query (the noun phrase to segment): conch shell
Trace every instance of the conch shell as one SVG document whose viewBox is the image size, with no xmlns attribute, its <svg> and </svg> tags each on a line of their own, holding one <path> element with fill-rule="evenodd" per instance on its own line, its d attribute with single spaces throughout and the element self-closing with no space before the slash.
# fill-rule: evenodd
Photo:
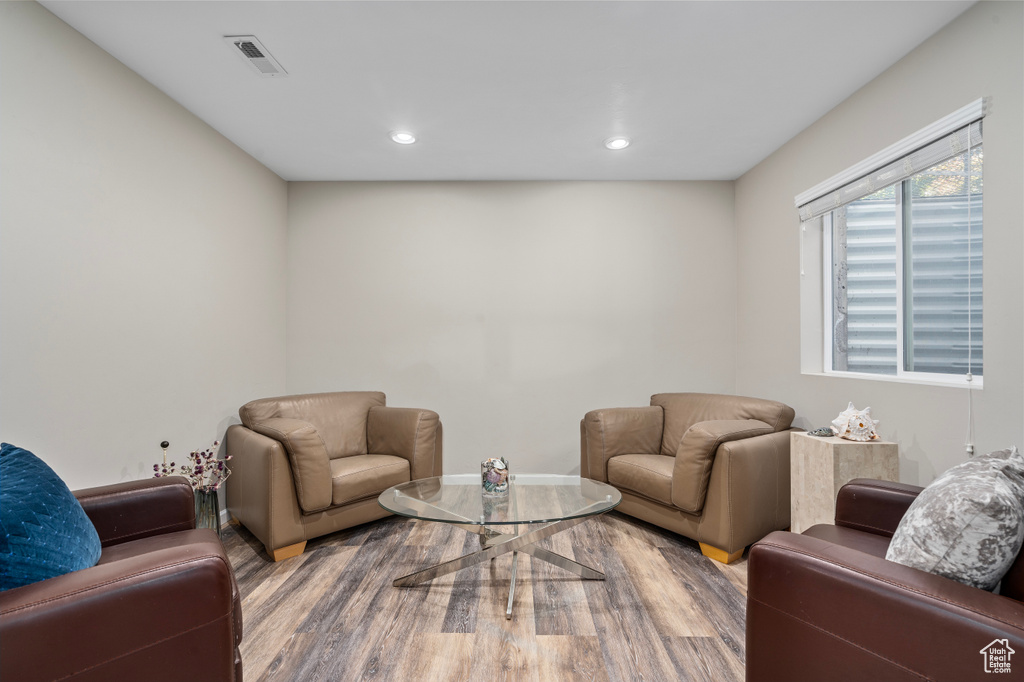
<svg viewBox="0 0 1024 682">
<path fill-rule="evenodd" d="M 836 419 L 832 421 L 832 427 L 838 437 L 854 441 L 866 441 L 880 439 L 874 428 L 880 421 L 871 419 L 870 406 L 859 412 L 851 401 L 847 409 L 840 413 Z"/>
</svg>

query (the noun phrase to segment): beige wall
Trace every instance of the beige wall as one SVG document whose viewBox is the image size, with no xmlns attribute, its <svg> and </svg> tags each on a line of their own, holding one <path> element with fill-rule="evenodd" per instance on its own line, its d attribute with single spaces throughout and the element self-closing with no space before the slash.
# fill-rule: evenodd
<svg viewBox="0 0 1024 682">
<path fill-rule="evenodd" d="M 653 392 L 682 390 L 732 392 L 734 383 L 735 285 L 732 183 L 290 183 L 289 204 L 288 391 L 383 389 L 392 405 L 426 407 L 438 411 L 445 425 L 445 473 L 473 472 L 485 456 L 505 455 L 515 471 L 554 474 L 579 472 L 579 421 L 587 410 L 620 405 L 646 405 Z"/>
<path fill-rule="evenodd" d="M 3 439 L 37 452 L 74 488 L 148 476 L 161 453 L 157 443 L 168 438 L 177 459 L 219 436 L 245 400 L 284 390 L 284 311 L 287 184 L 192 115 L 36 3 L 0 2 L 0 433 Z"/>
<path fill-rule="evenodd" d="M 736 223 L 738 239 L 738 317 L 737 392 L 781 399 L 797 408 L 799 426 L 824 426 L 851 400 L 859 407 L 872 406 L 882 437 L 900 442 L 902 481 L 924 484 L 963 459 L 967 420 L 966 390 L 805 375 L 800 372 L 799 223 L 792 197 L 981 96 L 992 96 L 993 112 L 985 119 L 984 218 L 984 389 L 975 393 L 976 451 L 985 452 L 1014 444 L 1024 447 L 1024 334 L 1024 282 L 1021 265 L 1024 252 L 1024 137 L 1024 57 L 1022 15 L 1024 3 L 984 2 L 978 4 L 739 179 L 736 184 Z"/>
<path fill-rule="evenodd" d="M 0 435 L 42 454 L 73 487 L 148 476 L 161 439 L 171 440 L 176 458 L 220 435 L 245 400 L 286 392 L 370 388 L 386 390 L 392 404 L 435 408 L 446 423 L 446 472 L 467 472 L 484 456 L 506 454 L 519 472 L 570 473 L 578 466 L 577 422 L 586 410 L 613 405 L 643 405 L 652 392 L 678 390 L 735 392 L 780 399 L 796 406 L 801 426 L 826 424 L 849 400 L 875 408 L 883 436 L 901 442 L 903 480 L 925 483 L 962 458 L 967 404 L 964 390 L 801 375 L 797 220 L 793 195 L 982 95 L 993 96 L 993 114 L 985 121 L 985 387 L 975 399 L 978 450 L 1024 443 L 1024 303 L 1022 3 L 980 3 L 734 183 L 285 183 L 37 4 L 1 2 L 0 19 Z"/>
</svg>

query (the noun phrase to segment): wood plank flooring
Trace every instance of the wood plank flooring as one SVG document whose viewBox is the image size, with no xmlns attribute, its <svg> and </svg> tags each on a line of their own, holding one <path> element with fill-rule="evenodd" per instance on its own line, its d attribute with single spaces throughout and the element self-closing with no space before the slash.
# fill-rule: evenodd
<svg viewBox="0 0 1024 682">
<path fill-rule="evenodd" d="M 392 579 L 478 549 L 478 537 L 444 524 L 390 518 L 310 541 L 303 555 L 277 563 L 271 561 L 260 543 L 240 525 L 225 526 L 223 538 L 241 590 L 244 627 L 242 654 L 245 680 L 257 680 L 502 681 L 663 681 L 724 682 L 743 680 L 746 558 L 726 567 L 702 556 L 696 543 L 614 511 L 553 536 L 538 545 L 605 571 L 606 581 L 588 581 L 520 552 L 513 619 L 505 620 L 511 554 L 411 588 L 393 588 Z"/>
</svg>

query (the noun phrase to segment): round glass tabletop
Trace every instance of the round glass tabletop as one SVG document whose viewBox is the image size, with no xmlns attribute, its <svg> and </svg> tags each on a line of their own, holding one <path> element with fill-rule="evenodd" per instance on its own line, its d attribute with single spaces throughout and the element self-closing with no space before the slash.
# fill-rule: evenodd
<svg viewBox="0 0 1024 682">
<path fill-rule="evenodd" d="M 621 495 L 617 489 L 607 484 L 581 477 L 568 484 L 544 484 L 520 483 L 513 477 L 507 494 L 500 496 L 485 495 L 479 481 L 472 483 L 453 483 L 440 476 L 416 480 L 386 489 L 378 498 L 378 503 L 386 510 L 405 517 L 441 522 L 476 525 L 529 524 L 551 522 L 600 514 L 611 510 L 621 502 Z"/>
</svg>

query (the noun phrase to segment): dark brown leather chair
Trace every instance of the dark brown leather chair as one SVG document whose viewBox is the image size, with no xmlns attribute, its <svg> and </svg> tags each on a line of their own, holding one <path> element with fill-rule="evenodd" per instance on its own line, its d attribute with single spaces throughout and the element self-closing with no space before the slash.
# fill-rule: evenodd
<svg viewBox="0 0 1024 682">
<path fill-rule="evenodd" d="M 905 512 L 922 487 L 857 478 L 841 488 L 837 498 L 835 525 L 815 525 L 800 535 L 775 531 L 753 546 L 749 552 L 746 642 L 746 678 L 748 682 L 891 681 L 1024 679 L 1024 559 L 1018 557 L 995 594 L 884 559 L 890 540 Z M 982 650 L 992 645 L 1011 648 L 1010 673 L 986 673 Z"/>
<path fill-rule="evenodd" d="M 242 665 L 238 647 L 242 636 L 241 606 L 233 571 L 215 530 L 195 529 L 193 492 L 185 478 L 173 477 L 130 482 L 77 491 L 76 495 L 97 530 L 103 549 L 97 566 L 0 592 L 0 679 L 5 681 L 66 680 L 85 681 L 142 680 L 149 682 L 200 680 L 242 682 Z"/>
<path fill-rule="evenodd" d="M 391 515 L 376 502 L 379 494 L 395 484 L 442 475 L 442 426 L 437 413 L 427 410 L 386 406 L 384 393 L 367 391 L 309 394 L 260 399 L 248 403 L 238 410 L 242 424 L 228 427 L 225 446 L 231 458 L 232 475 L 225 481 L 228 511 L 263 543 L 268 553 L 276 562 L 303 553 L 307 540 Z"/>
<path fill-rule="evenodd" d="M 703 554 L 726 564 L 739 558 L 746 547 L 772 531 L 790 526 L 790 426 L 795 414 L 792 408 L 780 402 L 739 396 L 695 393 L 664 393 L 651 396 L 650 406 L 605 409 L 588 412 L 581 423 L 581 476 L 612 484 L 623 493 L 618 510 L 698 541 Z"/>
</svg>

